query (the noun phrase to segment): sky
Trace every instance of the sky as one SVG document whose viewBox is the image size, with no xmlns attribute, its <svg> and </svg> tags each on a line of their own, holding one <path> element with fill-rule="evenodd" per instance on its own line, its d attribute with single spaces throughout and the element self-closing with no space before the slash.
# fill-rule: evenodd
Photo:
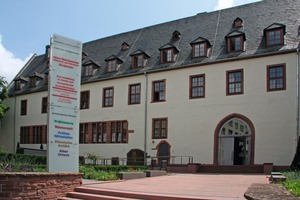
<svg viewBox="0 0 300 200">
<path fill-rule="evenodd" d="M 45 46 L 49 44 L 50 38 L 53 33 L 78 40 L 84 43 L 90 41 L 141 28 L 196 15 L 203 12 L 209 12 L 259 1 L 261 0 L 150 0 L 148 1 L 142 0 L 51 0 L 0 0 L 0 76 L 5 77 L 6 82 L 11 82 L 33 54 L 41 55 L 45 53 Z"/>
</svg>

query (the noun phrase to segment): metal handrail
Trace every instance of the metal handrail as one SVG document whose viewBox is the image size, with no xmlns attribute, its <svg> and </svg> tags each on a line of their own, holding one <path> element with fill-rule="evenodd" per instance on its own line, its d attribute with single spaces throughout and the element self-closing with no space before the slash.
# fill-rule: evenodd
<svg viewBox="0 0 300 200">
<path fill-rule="evenodd" d="M 168 165 L 172 165 L 181 164 L 179 165 L 193 163 L 193 157 L 191 156 L 158 156 L 156 157 L 147 157 L 145 163 L 144 161 L 144 157 L 136 157 L 135 159 L 121 158 L 117 157 L 107 158 L 101 158 L 96 161 L 97 166 L 98 165 L 127 165 L 131 163 L 134 163 L 134 165 L 144 165 L 146 162 L 147 166 L 151 166 L 156 165 L 161 165 L 162 161 Z M 85 163 L 88 164 L 93 164 L 93 161 L 92 161 L 87 158 L 85 158 Z"/>
</svg>

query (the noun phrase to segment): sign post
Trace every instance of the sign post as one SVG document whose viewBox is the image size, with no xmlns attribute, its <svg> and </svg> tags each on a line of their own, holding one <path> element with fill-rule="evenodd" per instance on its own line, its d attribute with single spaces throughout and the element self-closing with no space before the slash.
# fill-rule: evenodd
<svg viewBox="0 0 300 200">
<path fill-rule="evenodd" d="M 48 98 L 48 129 L 47 168 L 48 172 L 79 172 L 79 166 L 79 104 L 80 99 L 81 65 L 82 43 L 78 41 L 67 38 L 55 34 L 51 36 L 50 45 L 50 66 L 49 75 Z"/>
</svg>

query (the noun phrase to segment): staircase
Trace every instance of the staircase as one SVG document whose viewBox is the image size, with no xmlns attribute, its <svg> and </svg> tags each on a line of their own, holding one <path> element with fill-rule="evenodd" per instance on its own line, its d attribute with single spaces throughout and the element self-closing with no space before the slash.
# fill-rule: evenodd
<svg viewBox="0 0 300 200">
<path fill-rule="evenodd" d="M 200 199 L 195 197 L 179 196 L 181 197 L 163 194 L 144 193 L 138 192 L 128 191 L 114 190 L 98 188 L 94 188 L 87 186 L 81 186 L 76 188 L 75 188 L 74 192 L 68 192 L 66 196 L 67 197 L 61 197 L 57 199 L 60 200 L 101 200 L 99 199 L 108 200 L 142 200 L 140 199 L 147 200 L 155 200 L 159 199 L 170 200 L 194 200 L 198 199 L 199 200 Z"/>
</svg>

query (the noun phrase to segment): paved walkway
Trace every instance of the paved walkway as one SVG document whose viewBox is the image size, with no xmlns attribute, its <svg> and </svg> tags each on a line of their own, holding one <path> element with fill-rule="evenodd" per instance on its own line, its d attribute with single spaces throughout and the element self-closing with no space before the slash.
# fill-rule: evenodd
<svg viewBox="0 0 300 200">
<path fill-rule="evenodd" d="M 182 197 L 192 197 L 202 199 L 210 199 L 227 200 L 231 199 L 240 200 L 245 199 L 244 194 L 249 186 L 253 183 L 262 183 L 264 184 L 268 182 L 266 175 L 244 175 L 204 174 L 168 174 L 170 175 L 156 177 L 113 182 L 106 183 L 86 184 L 82 185 L 85 187 L 97 188 L 113 190 L 142 193 L 159 194 L 170 195 L 174 195 Z"/>
</svg>

